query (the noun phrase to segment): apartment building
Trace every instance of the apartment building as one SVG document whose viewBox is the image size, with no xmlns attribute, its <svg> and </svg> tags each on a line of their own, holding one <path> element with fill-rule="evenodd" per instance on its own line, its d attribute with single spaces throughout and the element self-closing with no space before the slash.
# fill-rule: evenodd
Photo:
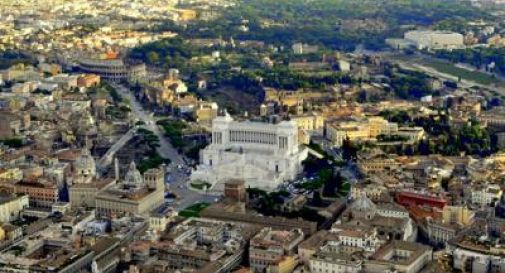
<svg viewBox="0 0 505 273">
<path fill-rule="evenodd" d="M 267 271 L 270 272 L 274 267 L 279 268 L 284 268 L 283 272 L 291 272 L 297 264 L 294 253 L 298 244 L 302 242 L 304 238 L 304 234 L 300 229 L 286 230 L 274 230 L 270 228 L 264 228 L 255 236 L 250 240 L 249 255 L 249 261 L 252 271 L 258 273 Z M 291 266 L 288 266 L 287 261 L 291 261 Z"/>
<path fill-rule="evenodd" d="M 389 122 L 381 117 L 370 117 L 366 119 L 342 121 L 338 120 L 333 122 L 328 122 L 326 125 L 326 136 L 332 143 L 336 147 L 341 147 L 346 139 L 353 141 L 374 141 L 378 135 L 395 135 L 398 131 L 398 124 Z"/>
</svg>

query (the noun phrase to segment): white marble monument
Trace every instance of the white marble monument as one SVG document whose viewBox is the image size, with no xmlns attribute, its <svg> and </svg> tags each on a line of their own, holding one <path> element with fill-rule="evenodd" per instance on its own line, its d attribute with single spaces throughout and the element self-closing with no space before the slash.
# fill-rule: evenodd
<svg viewBox="0 0 505 273">
<path fill-rule="evenodd" d="M 219 116 L 214 119 L 212 125 L 212 143 L 200 152 L 200 164 L 191 176 L 191 181 L 204 181 L 212 184 L 211 191 L 223 191 L 225 181 L 232 179 L 240 179 L 245 181 L 247 187 L 252 187 L 267 190 L 274 190 L 281 182 L 292 180 L 302 171 L 301 162 L 307 157 L 308 149 L 299 145 L 297 123 L 290 121 L 283 121 L 277 124 L 245 121 L 241 122 L 235 121 L 226 113 L 225 116 Z"/>
</svg>

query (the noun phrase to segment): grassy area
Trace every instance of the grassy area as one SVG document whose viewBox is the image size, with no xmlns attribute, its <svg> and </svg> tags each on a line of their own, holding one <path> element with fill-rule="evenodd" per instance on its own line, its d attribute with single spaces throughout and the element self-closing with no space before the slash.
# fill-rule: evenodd
<svg viewBox="0 0 505 273">
<path fill-rule="evenodd" d="M 338 196 L 343 197 L 347 196 L 349 192 L 351 189 L 351 184 L 348 182 L 344 182 L 340 188 L 337 193 Z"/>
<path fill-rule="evenodd" d="M 436 70 L 441 73 L 447 74 L 455 77 L 459 77 L 464 80 L 472 81 L 479 84 L 485 85 L 489 85 L 500 81 L 491 75 L 481 72 L 477 71 L 473 71 L 463 68 L 458 67 L 451 63 L 443 60 L 430 58 L 432 59 L 421 58 L 413 56 L 407 55 L 396 55 L 391 58 L 404 62 L 411 63 L 417 63 L 423 66 L 431 68 Z"/>
<path fill-rule="evenodd" d="M 200 212 L 202 211 L 210 205 L 211 204 L 205 203 L 197 203 L 195 204 L 190 206 L 179 212 L 179 216 L 187 218 L 194 217 L 198 217 L 200 216 Z"/>
<path fill-rule="evenodd" d="M 209 89 L 204 91 L 199 94 L 209 100 L 217 102 L 223 109 L 227 109 L 230 114 L 238 114 L 243 112 L 241 111 L 247 111 L 250 113 L 255 113 L 259 107 L 260 103 L 258 97 L 252 94 L 244 92 L 238 88 L 234 88 L 233 86 L 221 86 Z"/>
<path fill-rule="evenodd" d="M 141 161 L 137 168 L 139 172 L 144 173 L 148 170 L 150 169 L 157 168 L 163 164 L 168 164 L 172 161 L 170 159 L 164 158 L 157 153 L 154 153 L 150 155 L 149 154 L 148 158 Z"/>
<path fill-rule="evenodd" d="M 164 130 L 167 137 L 169 137 L 171 143 L 175 148 L 182 149 L 185 145 L 184 141 L 182 137 L 184 128 L 185 129 L 189 127 L 188 126 L 185 122 L 176 120 L 162 120 L 157 122 L 157 124 L 161 126 Z"/>
<path fill-rule="evenodd" d="M 307 190 L 317 190 L 321 188 L 327 184 L 333 182 L 333 173 L 330 167 L 325 169 L 321 169 L 318 173 L 317 178 L 311 181 L 307 181 L 301 184 L 300 187 Z"/>
<path fill-rule="evenodd" d="M 208 144 L 206 140 L 196 140 L 184 139 L 184 134 L 191 134 L 191 132 L 201 133 L 202 128 L 193 128 L 187 123 L 181 120 L 158 120 L 157 124 L 163 128 L 166 137 L 168 137 L 172 145 L 177 149 L 179 153 L 183 153 L 187 157 L 198 161 L 200 154 L 200 150 L 206 147 Z"/>
<path fill-rule="evenodd" d="M 472 81 L 478 83 L 478 84 L 489 85 L 497 82 L 498 80 L 492 76 L 481 72 L 468 70 L 463 68 L 457 67 L 454 65 L 446 62 L 433 60 L 428 61 L 424 60 L 423 64 L 432 68 L 433 68 L 442 73 L 447 74 L 466 80 Z"/>
<path fill-rule="evenodd" d="M 23 140 L 18 138 L 9 138 L 11 139 L 6 139 L 0 140 L 0 144 L 2 144 L 9 147 L 14 148 L 19 148 L 23 146 Z"/>
<path fill-rule="evenodd" d="M 106 115 L 107 115 L 119 120 L 123 120 L 127 118 L 129 113 L 130 113 L 130 110 L 124 107 L 112 106 L 108 106 L 106 109 Z"/>
</svg>

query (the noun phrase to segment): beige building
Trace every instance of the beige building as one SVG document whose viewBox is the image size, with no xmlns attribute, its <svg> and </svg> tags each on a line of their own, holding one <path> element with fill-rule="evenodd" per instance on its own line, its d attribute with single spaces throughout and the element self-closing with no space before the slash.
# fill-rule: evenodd
<svg viewBox="0 0 505 273">
<path fill-rule="evenodd" d="M 447 223 L 454 223 L 460 225 L 467 226 L 473 223 L 475 213 L 467 207 L 465 206 L 445 206 L 442 212 L 443 217 L 443 221 Z"/>
<path fill-rule="evenodd" d="M 296 267 L 297 263 L 293 256 L 297 245 L 303 241 L 304 235 L 300 229 L 294 229 L 290 231 L 284 230 L 273 230 L 270 228 L 264 228 L 255 236 L 250 240 L 249 257 L 249 261 L 252 271 L 257 273 L 264 272 L 278 271 L 280 268 L 282 272 L 291 272 Z"/>
<path fill-rule="evenodd" d="M 110 187 L 114 185 L 116 181 L 113 179 L 105 179 L 101 180 L 94 180 L 93 182 L 89 183 L 74 184 L 69 188 L 70 203 L 72 207 L 81 207 L 96 208 L 96 197 L 99 191 L 105 188 Z"/>
<path fill-rule="evenodd" d="M 357 273 L 361 270 L 363 261 L 355 258 L 351 255 L 345 252 L 333 251 L 329 251 L 326 246 L 325 246 L 310 259 L 310 273 L 324 273 L 328 272 L 343 273 Z"/>
<path fill-rule="evenodd" d="M 435 243 L 441 244 L 445 243 L 454 238 L 461 229 L 461 226 L 454 224 L 435 220 L 428 218 L 421 222 L 420 228 L 421 232 L 428 238 L 430 242 Z"/>
<path fill-rule="evenodd" d="M 332 233 L 328 230 L 320 230 L 298 245 L 297 253 L 301 263 L 308 266 L 310 262 L 310 258 L 319 251 L 320 248 L 326 244 L 326 242 L 336 240 L 336 235 Z"/>
<path fill-rule="evenodd" d="M 366 196 L 372 200 L 378 200 L 385 195 L 389 194 L 388 190 L 385 186 L 377 184 L 356 184 L 351 187 L 351 196 L 354 200 L 357 199 L 364 194 Z"/>
<path fill-rule="evenodd" d="M 347 250 L 338 244 L 328 243 L 322 247 L 310 259 L 310 273 L 356 273 L 360 272 L 381 273 L 386 272 L 419 273 L 432 259 L 432 248 L 421 244 L 401 241 L 391 241 L 381 247 L 370 256 L 363 253 L 354 252 L 350 249 Z"/>
<path fill-rule="evenodd" d="M 40 74 L 36 71 L 35 70 L 33 66 L 26 66 L 23 64 L 18 64 L 12 66 L 8 69 L 1 71 L 2 77 L 5 81 L 20 81 L 37 80 L 40 78 Z"/>
<path fill-rule="evenodd" d="M 409 31 L 404 34 L 404 39 L 408 41 L 413 43 L 416 47 L 420 49 L 429 48 L 441 49 L 442 48 L 458 48 L 464 46 L 464 39 L 463 35 L 458 33 L 452 32 L 439 31 L 423 30 L 412 30 L 414 31 Z"/>
<path fill-rule="evenodd" d="M 298 258 L 294 255 L 290 255 L 292 256 L 285 256 L 277 263 L 269 266 L 267 272 L 268 273 L 292 273 L 298 264 Z"/>
<path fill-rule="evenodd" d="M 326 124 L 326 135 L 328 139 L 332 142 L 335 147 L 341 147 L 347 138 L 352 141 L 363 141 L 370 140 L 370 132 L 369 127 L 355 122 L 344 122 L 346 123 L 332 124 Z"/>
<path fill-rule="evenodd" d="M 310 132 L 313 131 L 323 130 L 324 128 L 325 117 L 317 114 L 313 114 L 309 115 L 302 115 L 298 116 L 290 117 L 292 121 L 296 122 L 298 129 L 298 138 L 300 144 L 309 144 L 310 142 L 311 136 Z"/>
<path fill-rule="evenodd" d="M 400 127 L 398 130 L 397 135 L 402 136 L 406 138 L 411 141 L 419 141 L 423 139 L 425 135 L 425 132 L 423 128 L 421 127 Z"/>
<path fill-rule="evenodd" d="M 198 103 L 196 110 L 194 112 L 194 117 L 198 123 L 211 123 L 213 119 L 217 117 L 219 108 L 216 102 L 203 102 L 203 101 Z"/>
<path fill-rule="evenodd" d="M 368 126 L 370 131 L 370 135 L 375 138 L 376 137 L 381 134 L 383 134 L 390 135 L 398 132 L 398 125 L 395 123 L 388 122 L 387 120 L 381 117 L 368 117 L 367 120 Z"/>
<path fill-rule="evenodd" d="M 487 39 L 487 43 L 492 46 L 497 47 L 505 47 L 505 38 L 498 34 L 497 34 Z"/>
<path fill-rule="evenodd" d="M 304 130 L 310 131 L 319 130 L 324 128 L 325 117 L 321 115 L 316 114 L 313 114 L 309 115 L 304 115 L 291 117 L 291 120 L 296 122 L 298 126 L 299 129 Z"/>
<path fill-rule="evenodd" d="M 157 232 L 161 232 L 165 231 L 166 228 L 169 223 L 173 221 L 178 216 L 177 212 L 170 207 L 166 207 L 158 211 L 157 211 L 151 214 L 149 218 L 149 228 Z"/>
<path fill-rule="evenodd" d="M 6 233 L 4 229 L 0 226 L 0 245 L 6 238 Z"/>
<path fill-rule="evenodd" d="M 22 211 L 29 206 L 29 200 L 28 195 L 19 195 L 10 194 L 6 195 L 0 195 L 0 222 L 4 223 L 8 223 L 12 221 L 17 219 Z"/>
<path fill-rule="evenodd" d="M 150 169 L 142 176 L 137 169 L 135 164 L 132 162 L 126 175 L 123 181 L 105 188 L 99 191 L 96 197 L 96 207 L 98 216 L 112 216 L 124 214 L 145 215 L 162 205 L 164 201 L 164 173 L 163 169 Z"/>
<path fill-rule="evenodd" d="M 452 240 L 463 229 L 471 225 L 474 221 L 474 212 L 469 209 L 465 206 L 445 206 L 441 212 L 440 216 L 434 217 L 424 217 L 419 223 L 420 231 L 432 242 L 442 244 Z"/>
<path fill-rule="evenodd" d="M 10 113 L 6 112 L 2 112 L 1 114 L 0 112 L 0 138 L 10 138 L 15 137 L 19 135 L 21 130 L 23 127 L 23 123 L 22 118 L 15 114 Z"/>
<path fill-rule="evenodd" d="M 180 223 L 172 228 L 163 236 L 162 240 L 158 243 L 147 242 L 146 249 L 148 254 L 150 249 L 156 251 L 158 259 L 164 266 L 158 272 L 230 272 L 240 264 L 243 258 L 245 251 L 245 245 L 252 235 L 257 232 L 257 228 L 251 226 L 218 221 L 200 218 L 190 218 Z M 134 243 L 143 243 L 138 241 Z"/>
<path fill-rule="evenodd" d="M 398 159 L 396 155 L 386 154 L 379 150 L 376 149 L 358 154 L 358 168 L 363 172 L 368 172 L 381 171 L 387 169 L 396 169 L 401 167 L 402 163 Z"/>
<path fill-rule="evenodd" d="M 414 273 L 418 273 L 428 264 L 432 261 L 433 252 L 432 248 L 422 244 L 402 241 L 392 241 L 382 247 L 373 255 L 369 261 L 365 261 L 363 268 L 366 272 L 374 273 L 391 272 Z"/>
<path fill-rule="evenodd" d="M 326 137 L 332 142 L 334 146 L 338 147 L 342 146 L 344 140 L 348 138 L 352 141 L 366 141 L 375 140 L 378 135 L 393 135 L 398 133 L 398 124 L 389 122 L 381 117 L 370 117 L 362 120 L 346 121 L 341 121 L 331 122 L 326 124 Z"/>
<path fill-rule="evenodd" d="M 19 168 L 16 167 L 12 168 L 0 169 L 0 181 L 18 181 L 22 180 L 23 177 L 23 173 Z"/>
</svg>

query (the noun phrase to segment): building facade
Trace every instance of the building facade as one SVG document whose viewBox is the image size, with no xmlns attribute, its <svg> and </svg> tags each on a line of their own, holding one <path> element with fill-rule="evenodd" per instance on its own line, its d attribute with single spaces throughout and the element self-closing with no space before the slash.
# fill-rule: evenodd
<svg viewBox="0 0 505 273">
<path fill-rule="evenodd" d="M 146 215 L 163 204 L 164 200 L 164 171 L 161 169 L 150 169 L 142 176 L 136 168 L 136 165 L 132 162 L 124 179 L 117 184 L 105 188 L 99 191 L 96 197 L 96 207 L 98 216 L 114 216 L 126 214 L 141 215 Z"/>
<path fill-rule="evenodd" d="M 51 183 L 27 182 L 20 182 L 15 185 L 15 193 L 25 194 L 29 196 L 29 203 L 31 207 L 51 208 L 53 204 L 57 202 L 59 198 L 59 190 L 56 184 Z"/>
<path fill-rule="evenodd" d="M 4 223 L 8 223 L 18 218 L 21 211 L 29 206 L 29 200 L 28 195 L 0 195 L 0 222 Z"/>
<path fill-rule="evenodd" d="M 497 203 L 500 199 L 502 195 L 502 191 L 499 185 L 482 185 L 482 186 L 472 189 L 471 194 L 471 202 L 476 205 L 483 206 L 488 206 L 492 204 Z"/>
<path fill-rule="evenodd" d="M 374 141 L 378 135 L 394 135 L 398 133 L 398 124 L 390 122 L 381 117 L 371 117 L 364 120 L 352 121 L 344 121 L 330 122 L 326 124 L 326 136 L 332 143 L 336 147 L 342 147 L 344 140 L 348 139 L 352 141 Z"/>
<path fill-rule="evenodd" d="M 102 180 L 94 180 L 93 182 L 89 183 L 75 184 L 70 187 L 69 192 L 69 200 L 72 207 L 77 207 L 96 208 L 96 197 L 99 191 L 105 188 L 110 187 L 114 185 L 116 181 L 113 179 L 104 179 Z"/>
<path fill-rule="evenodd" d="M 286 230 L 273 230 L 270 228 L 265 228 L 252 238 L 249 249 L 249 263 L 252 271 L 258 273 L 272 270 L 274 268 L 290 267 L 286 264 L 282 265 L 288 260 L 294 261 L 291 265 L 291 272 L 296 265 L 295 260 L 293 256 L 297 246 L 304 238 L 304 234 L 300 229 Z"/>
<path fill-rule="evenodd" d="M 133 79 L 133 80 L 142 78 L 146 76 L 146 68 L 145 64 L 126 64 L 123 60 L 119 59 L 81 59 L 79 64 L 79 68 L 84 72 L 98 75 L 104 79 L 117 81 L 127 79 Z"/>
<path fill-rule="evenodd" d="M 420 49 L 427 48 L 433 48 L 437 49 L 444 48 L 452 48 L 459 47 L 463 46 L 464 42 L 464 38 L 462 34 L 452 32 L 434 31 L 420 31 L 416 30 L 414 31 L 410 31 L 405 33 L 404 38 L 408 41 L 414 43 L 415 46 Z"/>
<path fill-rule="evenodd" d="M 212 127 L 212 143 L 201 152 L 200 164 L 195 172 L 191 176 L 192 181 L 205 181 L 212 184 L 211 189 L 215 191 L 223 191 L 225 182 L 234 179 L 244 180 L 247 187 L 255 187 L 267 190 L 272 190 L 285 181 L 293 180 L 302 170 L 301 162 L 307 157 L 307 149 L 299 146 L 298 141 L 298 128 L 295 122 L 284 121 L 277 124 L 254 122 L 236 122 L 228 114 L 215 118 Z"/>
</svg>

